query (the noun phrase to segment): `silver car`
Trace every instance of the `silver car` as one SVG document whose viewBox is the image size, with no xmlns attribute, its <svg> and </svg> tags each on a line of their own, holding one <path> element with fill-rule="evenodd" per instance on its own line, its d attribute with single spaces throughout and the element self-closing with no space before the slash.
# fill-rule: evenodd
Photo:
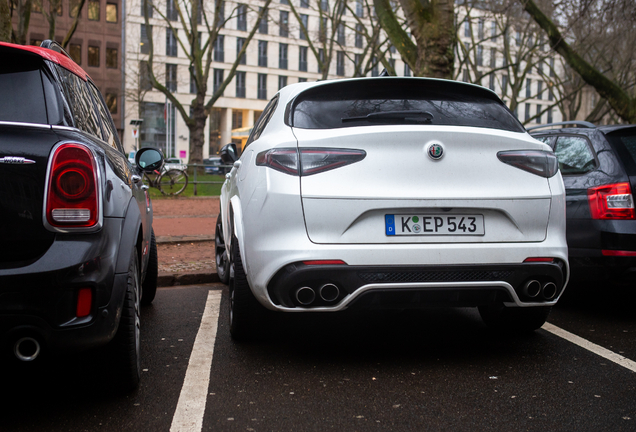
<svg viewBox="0 0 636 432">
<path fill-rule="evenodd" d="M 221 208 L 216 231 L 216 260 L 220 280 L 230 283 L 230 328 L 233 338 L 249 337 L 267 319 L 269 312 L 335 312 L 350 308 L 423 308 L 434 305 L 477 307 L 485 323 L 496 329 L 519 332 L 532 331 L 542 326 L 568 281 L 564 185 L 551 147 L 533 139 L 494 93 L 479 86 L 435 79 L 381 77 L 293 84 L 280 90 L 267 106 L 255 126 L 239 158 L 234 144 L 226 145 L 220 153 L 224 163 L 234 165 L 221 191 Z"/>
</svg>

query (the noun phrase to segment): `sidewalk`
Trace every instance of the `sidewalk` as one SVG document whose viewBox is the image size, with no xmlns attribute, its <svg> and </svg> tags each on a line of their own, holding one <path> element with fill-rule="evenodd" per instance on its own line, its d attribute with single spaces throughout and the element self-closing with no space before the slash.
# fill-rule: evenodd
<svg viewBox="0 0 636 432">
<path fill-rule="evenodd" d="M 157 242 L 159 268 L 158 287 L 204 283 L 219 282 L 214 261 L 214 233 L 217 216 L 219 212 L 219 197 L 197 197 L 195 198 L 169 198 L 153 200 L 153 226 Z"/>
</svg>

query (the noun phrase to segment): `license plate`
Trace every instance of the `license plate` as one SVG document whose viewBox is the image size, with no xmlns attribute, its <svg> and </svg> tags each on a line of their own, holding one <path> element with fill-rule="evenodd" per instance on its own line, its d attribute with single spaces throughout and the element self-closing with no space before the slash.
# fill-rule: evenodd
<svg viewBox="0 0 636 432">
<path fill-rule="evenodd" d="M 389 214 L 385 216 L 386 236 L 407 235 L 485 235 L 483 215 L 473 214 L 395 214 L 397 215 Z"/>
</svg>

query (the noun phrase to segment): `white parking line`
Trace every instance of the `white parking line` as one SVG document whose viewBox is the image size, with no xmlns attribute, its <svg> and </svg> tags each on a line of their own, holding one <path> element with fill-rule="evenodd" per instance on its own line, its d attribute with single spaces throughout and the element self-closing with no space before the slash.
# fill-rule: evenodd
<svg viewBox="0 0 636 432">
<path fill-rule="evenodd" d="M 172 432 L 201 432 L 203 419 L 208 392 L 211 366 L 218 324 L 221 298 L 221 291 L 209 291 L 200 327 L 195 340 L 184 381 L 170 430 Z"/>
<path fill-rule="evenodd" d="M 636 362 L 633 361 L 589 341 L 551 324 L 545 323 L 542 328 L 551 333 L 577 345 L 630 370 L 636 373 Z"/>
</svg>

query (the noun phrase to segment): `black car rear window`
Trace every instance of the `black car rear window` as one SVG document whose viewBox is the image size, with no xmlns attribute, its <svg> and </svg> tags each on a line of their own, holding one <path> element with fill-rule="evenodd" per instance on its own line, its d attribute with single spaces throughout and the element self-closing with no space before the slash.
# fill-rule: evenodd
<svg viewBox="0 0 636 432">
<path fill-rule="evenodd" d="M 380 78 L 372 80 L 345 81 L 314 87 L 298 95 L 289 107 L 286 123 L 293 127 L 309 129 L 328 129 L 358 126 L 420 124 L 468 126 L 499 129 L 516 132 L 525 132 L 524 128 L 497 96 L 485 89 L 456 82 L 419 79 Z"/>
<path fill-rule="evenodd" d="M 40 58 L 29 55 L 10 55 L 10 60 L 8 54 L 0 64 L 0 121 L 48 124 L 45 99 L 41 74 L 43 63 Z"/>
<path fill-rule="evenodd" d="M 636 175 L 636 127 L 632 127 L 628 128 L 623 128 L 609 132 L 606 136 L 616 150 L 624 164 L 625 168 L 630 176 Z"/>
</svg>

